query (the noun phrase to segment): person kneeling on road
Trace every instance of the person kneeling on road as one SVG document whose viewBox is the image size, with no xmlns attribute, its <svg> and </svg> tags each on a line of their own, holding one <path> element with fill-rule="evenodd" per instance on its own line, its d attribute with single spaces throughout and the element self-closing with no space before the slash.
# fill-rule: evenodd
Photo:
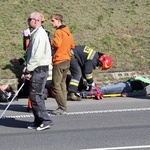
<svg viewBox="0 0 150 150">
<path fill-rule="evenodd" d="M 97 67 L 101 67 L 103 71 L 104 70 L 109 69 L 112 65 L 112 59 L 108 56 L 102 53 L 94 51 L 93 49 L 87 46 L 74 46 L 76 47 L 72 50 L 71 51 L 71 61 L 70 66 L 71 78 L 68 89 L 68 93 L 67 100 L 76 101 L 81 101 L 81 99 L 79 95 L 77 94 L 80 81 L 82 77 L 85 78 L 88 84 L 89 89 L 95 85 L 93 79 L 92 73 L 95 68 Z"/>
</svg>

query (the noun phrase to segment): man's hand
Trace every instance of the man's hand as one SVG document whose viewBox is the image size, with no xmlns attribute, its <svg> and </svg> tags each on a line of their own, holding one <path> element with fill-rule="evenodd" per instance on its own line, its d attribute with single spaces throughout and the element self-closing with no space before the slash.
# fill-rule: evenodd
<svg viewBox="0 0 150 150">
<path fill-rule="evenodd" d="M 32 73 L 29 71 L 28 71 L 26 67 L 24 69 L 25 73 L 24 71 L 24 76 L 26 80 L 30 80 L 32 76 Z"/>
<path fill-rule="evenodd" d="M 127 97 L 129 95 L 126 93 L 122 93 L 121 96 L 123 97 Z"/>
<path fill-rule="evenodd" d="M 136 74 L 134 74 L 130 77 L 134 79 L 136 78 Z"/>
<path fill-rule="evenodd" d="M 26 80 L 30 80 L 32 76 L 31 74 L 25 74 L 25 76 L 24 76 Z"/>
</svg>

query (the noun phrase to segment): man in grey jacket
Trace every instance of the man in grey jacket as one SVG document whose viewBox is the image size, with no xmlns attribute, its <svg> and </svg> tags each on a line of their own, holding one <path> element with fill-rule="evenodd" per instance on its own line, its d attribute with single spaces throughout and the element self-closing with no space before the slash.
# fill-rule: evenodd
<svg viewBox="0 0 150 150">
<path fill-rule="evenodd" d="M 31 101 L 33 109 L 34 121 L 29 127 L 28 125 L 28 129 L 35 129 L 38 131 L 44 130 L 50 128 L 53 124 L 53 123 L 49 116 L 45 106 L 44 99 L 44 95 L 43 95 L 46 82 L 48 74 L 48 67 L 50 63 L 51 65 L 51 48 L 49 40 L 47 34 L 43 28 L 41 22 L 42 24 L 42 18 L 41 14 L 37 12 L 34 12 L 29 15 L 28 21 L 28 25 L 32 30 L 32 31 L 30 35 L 30 41 L 27 53 L 26 54 L 27 65 L 26 66 L 25 78 L 30 81 L 30 89 L 29 94 Z"/>
</svg>

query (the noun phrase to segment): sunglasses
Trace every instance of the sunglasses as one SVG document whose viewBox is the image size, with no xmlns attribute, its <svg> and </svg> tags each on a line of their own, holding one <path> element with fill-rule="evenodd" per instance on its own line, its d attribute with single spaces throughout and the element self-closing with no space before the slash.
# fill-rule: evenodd
<svg viewBox="0 0 150 150">
<path fill-rule="evenodd" d="M 34 18 L 28 18 L 29 23 L 31 20 L 35 20 L 40 21 Z"/>
</svg>

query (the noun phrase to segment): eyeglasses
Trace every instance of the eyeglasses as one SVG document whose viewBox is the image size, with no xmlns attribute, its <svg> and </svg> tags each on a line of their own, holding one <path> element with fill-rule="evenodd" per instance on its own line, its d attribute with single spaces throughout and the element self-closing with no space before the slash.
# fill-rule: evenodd
<svg viewBox="0 0 150 150">
<path fill-rule="evenodd" d="M 28 21 L 35 20 L 35 18 L 28 18 Z"/>
<path fill-rule="evenodd" d="M 33 20 L 40 21 L 34 18 L 28 18 L 29 23 L 32 19 Z"/>
</svg>

